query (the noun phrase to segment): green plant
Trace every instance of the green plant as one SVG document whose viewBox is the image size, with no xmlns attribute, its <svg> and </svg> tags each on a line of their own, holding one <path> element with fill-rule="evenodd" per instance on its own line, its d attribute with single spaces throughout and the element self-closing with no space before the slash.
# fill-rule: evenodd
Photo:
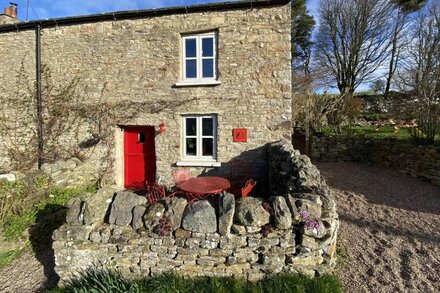
<svg viewBox="0 0 440 293">
<path fill-rule="evenodd" d="M 91 269 L 82 272 L 79 274 L 80 278 L 79 280 L 71 282 L 64 290 L 59 290 L 58 292 L 86 293 L 102 292 L 121 293 L 138 293 L 143 292 L 141 285 L 137 282 L 133 281 L 129 281 L 123 278 L 121 274 L 117 271 L 100 271 Z"/>
<path fill-rule="evenodd" d="M 193 280 L 187 280 L 182 276 L 171 274 L 164 274 L 148 280 L 144 280 L 143 285 L 144 283 L 144 288 L 145 292 L 191 292 L 191 290 L 194 286 Z"/>
<path fill-rule="evenodd" d="M 17 241 L 27 228 L 39 222 L 39 228 L 45 228 L 39 232 L 43 236 L 47 236 L 47 231 L 53 231 L 53 227 L 60 224 L 63 219 L 55 214 L 67 201 L 82 194 L 85 190 L 84 189 L 51 187 L 49 180 L 45 175 L 38 174 L 35 176 L 29 176 L 24 180 L 18 180 L 14 182 L 0 181 L 0 224 L 3 228 L 6 240 L 11 241 Z M 54 215 L 43 224 L 43 220 L 38 221 L 37 217 L 43 219 L 52 214 Z M 86 189 L 88 191 L 96 191 L 95 187 Z"/>
<path fill-rule="evenodd" d="M 185 278 L 182 276 L 174 274 L 165 274 L 152 278 L 140 280 L 126 280 L 119 272 L 94 270 L 92 269 L 81 273 L 79 279 L 72 282 L 65 287 L 56 289 L 52 292 L 153 292 L 162 293 L 174 292 L 227 293 L 231 292 L 238 293 L 282 293 L 287 292 L 310 293 L 338 293 L 342 292 L 342 287 L 337 277 L 332 275 L 327 275 L 311 279 L 305 276 L 286 273 L 277 274 L 258 282 L 248 282 L 244 279 L 228 277 L 217 277 Z"/>
<path fill-rule="evenodd" d="M 360 113 L 354 116 L 359 119 L 364 119 L 367 121 L 378 121 L 387 119 L 390 115 L 385 113 L 373 112 L 370 112 L 366 113 Z"/>
<path fill-rule="evenodd" d="M 343 266 L 347 264 L 348 262 L 349 258 L 348 254 L 346 250 L 343 246 L 339 244 L 337 247 L 337 252 L 336 252 L 338 257 L 337 260 L 337 264 Z"/>
<path fill-rule="evenodd" d="M 0 270 L 7 266 L 8 265 L 13 261 L 18 258 L 21 254 L 23 250 L 20 248 L 18 248 L 4 253 L 0 253 Z"/>
</svg>

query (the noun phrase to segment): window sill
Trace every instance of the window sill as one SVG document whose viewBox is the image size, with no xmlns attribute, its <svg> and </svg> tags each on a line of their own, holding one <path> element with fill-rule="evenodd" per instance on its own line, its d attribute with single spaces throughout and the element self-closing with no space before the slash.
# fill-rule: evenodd
<svg viewBox="0 0 440 293">
<path fill-rule="evenodd" d="M 180 162 L 176 162 L 176 166 L 196 167 L 220 167 L 221 165 L 221 163 L 220 162 L 212 161 L 178 161 Z"/>
<path fill-rule="evenodd" d="M 211 86 L 220 85 L 221 83 L 221 81 L 217 80 L 199 80 L 197 81 L 180 81 L 176 82 L 175 86 L 178 87 L 199 86 Z"/>
</svg>

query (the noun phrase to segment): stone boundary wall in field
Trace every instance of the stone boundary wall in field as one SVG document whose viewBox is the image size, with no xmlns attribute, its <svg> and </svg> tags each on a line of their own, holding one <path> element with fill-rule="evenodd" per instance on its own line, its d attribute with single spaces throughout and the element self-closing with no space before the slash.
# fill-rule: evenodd
<svg viewBox="0 0 440 293">
<path fill-rule="evenodd" d="M 336 240 L 339 222 L 335 203 L 318 171 L 308 157 L 300 155 L 286 140 L 269 145 L 271 193 L 260 198 L 253 197 L 237 198 L 227 192 L 213 198 L 189 203 L 183 197 L 165 198 L 154 204 L 148 204 L 145 197 L 128 191 L 119 191 L 111 188 L 101 189 L 94 195 L 74 199 L 70 202 L 65 224 L 53 233 L 56 264 L 55 270 L 60 277 L 63 284 L 77 277 L 79 271 L 94 267 L 116 269 L 131 278 L 148 277 L 167 272 L 172 272 L 188 276 L 238 276 L 252 281 L 262 279 L 267 275 L 284 271 L 316 276 L 331 271 L 336 261 Z"/>
<path fill-rule="evenodd" d="M 370 139 L 358 137 L 347 138 L 335 137 L 312 137 L 311 150 L 311 158 L 323 161 L 347 161 L 366 162 L 378 164 L 387 167 L 395 168 L 401 172 L 427 181 L 435 185 L 440 186 L 440 151 L 438 147 L 430 146 L 422 146 L 386 139 Z"/>
</svg>

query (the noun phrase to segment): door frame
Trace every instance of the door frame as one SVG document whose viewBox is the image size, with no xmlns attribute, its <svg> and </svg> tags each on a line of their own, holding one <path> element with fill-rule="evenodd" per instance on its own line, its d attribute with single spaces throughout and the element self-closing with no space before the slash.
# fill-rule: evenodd
<svg viewBox="0 0 440 293">
<path fill-rule="evenodd" d="M 125 148 L 124 141 L 125 129 L 131 127 L 152 127 L 156 128 L 151 125 L 118 125 L 115 128 L 115 156 L 114 177 L 116 184 L 119 189 L 125 189 Z M 155 180 L 157 180 L 157 163 L 156 140 L 156 129 L 155 131 L 154 143 L 155 153 L 155 159 L 156 173 Z"/>
</svg>

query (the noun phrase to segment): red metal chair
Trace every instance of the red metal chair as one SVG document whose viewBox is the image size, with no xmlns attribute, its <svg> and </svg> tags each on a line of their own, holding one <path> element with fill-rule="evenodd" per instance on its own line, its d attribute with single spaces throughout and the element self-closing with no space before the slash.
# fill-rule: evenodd
<svg viewBox="0 0 440 293">
<path fill-rule="evenodd" d="M 171 189 L 171 193 L 169 195 L 170 197 L 181 196 L 185 196 L 185 193 L 180 189 L 180 185 L 184 182 L 190 179 L 190 168 L 177 168 L 176 170 L 172 171 L 172 175 L 175 183 L 175 186 Z"/>
<path fill-rule="evenodd" d="M 228 163 L 229 171 L 228 179 L 229 179 L 232 184 L 241 183 L 243 186 L 247 181 L 247 180 L 251 179 L 251 165 L 246 161 L 239 159 L 234 159 Z"/>
<path fill-rule="evenodd" d="M 228 163 L 229 171 L 228 178 L 231 183 L 231 186 L 228 191 L 229 192 L 237 196 L 243 196 L 242 191 L 243 188 L 246 188 L 245 193 L 247 194 L 250 192 L 246 192 L 249 189 L 253 189 L 251 184 L 247 187 L 248 183 L 251 179 L 251 165 L 246 161 L 239 159 L 234 159 Z"/>
<path fill-rule="evenodd" d="M 156 183 L 151 183 L 147 182 L 147 199 L 150 205 L 151 205 L 166 197 L 166 195 L 165 188 Z"/>
<path fill-rule="evenodd" d="M 190 179 L 190 169 L 188 168 L 177 168 L 177 169 L 172 172 L 172 173 L 174 180 L 176 186 L 179 186 L 181 183 Z"/>
<path fill-rule="evenodd" d="M 253 179 L 251 179 L 247 181 L 245 186 L 242 188 L 241 189 L 241 196 L 244 197 L 249 196 L 247 195 L 252 196 L 255 190 L 255 187 L 257 183 L 257 181 Z"/>
</svg>

